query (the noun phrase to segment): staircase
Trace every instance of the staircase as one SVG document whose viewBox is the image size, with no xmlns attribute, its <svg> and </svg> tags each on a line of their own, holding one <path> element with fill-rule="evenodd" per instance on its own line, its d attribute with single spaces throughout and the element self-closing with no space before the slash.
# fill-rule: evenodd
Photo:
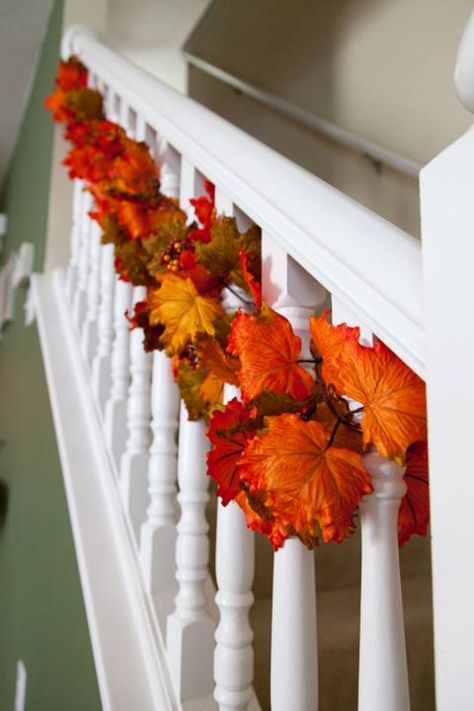
<svg viewBox="0 0 474 711">
<path fill-rule="evenodd" d="M 114 711 L 182 709 L 186 711 L 232 710 L 329 711 L 357 708 L 361 711 L 409 711 L 435 708 L 431 598 L 434 602 L 436 706 L 440 711 L 469 709 L 474 697 L 474 677 L 466 666 L 473 634 L 471 608 L 474 578 L 468 565 L 459 566 L 457 554 L 474 542 L 469 524 L 474 496 L 467 393 L 474 387 L 474 332 L 471 288 L 474 140 L 471 130 L 421 171 L 422 243 L 188 98 L 180 95 L 104 46 L 88 28 L 75 27 L 64 36 L 63 55 L 77 54 L 88 68 L 92 84 L 104 93 L 109 118 L 119 122 L 133 138 L 147 141 L 161 167 L 164 191 L 179 198 L 184 209 L 207 178 L 215 184 L 217 210 L 263 228 L 263 297 L 290 320 L 303 338 L 306 316 L 331 303 L 334 321 L 360 325 L 366 334 L 375 334 L 428 383 L 433 539 L 412 541 L 401 554 L 401 577 L 396 542 L 396 514 L 400 500 L 401 470 L 386 474 L 381 461 L 371 471 L 376 489 L 361 513 L 360 527 L 374 536 L 308 551 L 294 538 L 274 556 L 267 543 L 247 531 L 239 509 L 218 505 L 204 473 L 207 443 L 202 423 L 189 423 L 179 405 L 168 362 L 161 353 L 144 354 L 139 331 L 129 332 L 122 312 L 142 293 L 115 279 L 111 249 L 101 246 L 80 183 L 75 186 L 69 267 L 50 276 L 34 275 L 32 288 L 103 707 Z M 452 352 L 456 352 L 456 383 L 452 379 Z M 474 81 L 469 70 L 462 84 Z"/>
</svg>

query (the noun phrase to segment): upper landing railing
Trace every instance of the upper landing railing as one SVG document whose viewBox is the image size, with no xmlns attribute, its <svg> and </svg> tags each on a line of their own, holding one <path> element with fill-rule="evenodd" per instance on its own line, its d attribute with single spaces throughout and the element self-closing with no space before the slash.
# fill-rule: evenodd
<svg viewBox="0 0 474 711">
<path fill-rule="evenodd" d="M 203 422 L 189 422 L 181 409 L 169 365 L 162 353 L 144 354 L 138 329 L 130 334 L 123 313 L 143 292 L 115 279 L 111 245 L 100 246 L 98 230 L 89 217 L 90 199 L 76 180 L 70 258 L 66 282 L 58 276 L 50 290 L 46 280 L 37 279 L 36 307 L 68 493 L 103 703 L 105 709 L 168 709 L 254 711 L 252 634 L 247 615 L 253 600 L 254 541 L 236 505 L 218 506 L 216 537 L 216 597 L 208 572 L 206 444 Z M 474 574 L 470 553 L 474 546 L 474 449 L 472 445 L 472 401 L 474 394 L 474 131 L 469 131 L 421 171 L 422 243 L 186 97 L 175 92 L 101 44 L 89 30 L 77 26 L 65 36 L 62 54 L 77 53 L 88 68 L 91 84 L 104 93 L 107 117 L 120 123 L 132 138 L 146 141 L 161 167 L 162 191 L 178 198 L 184 210 L 207 178 L 216 185 L 216 210 L 235 217 L 241 228 L 253 221 L 262 228 L 263 296 L 303 337 L 308 315 L 331 304 L 334 321 L 361 325 L 365 336 L 377 335 L 427 381 L 428 401 L 437 711 L 471 711 L 474 697 L 474 677 L 472 661 Z M 362 558 L 359 681 L 359 711 L 409 711 L 409 699 L 395 518 L 405 487 L 402 468 L 370 454 L 374 493 L 361 504 Z M 314 555 L 292 538 L 274 559 L 272 615 L 271 690 L 273 711 L 316 711 L 318 700 L 316 611 Z M 472 111 L 474 100 L 474 18 L 462 44 L 457 72 L 457 92 Z M 122 640 L 114 636 L 114 621 L 129 619 Z M 124 510 L 130 536 L 120 526 L 119 511 Z M 129 554 L 112 555 L 118 544 Z"/>
</svg>

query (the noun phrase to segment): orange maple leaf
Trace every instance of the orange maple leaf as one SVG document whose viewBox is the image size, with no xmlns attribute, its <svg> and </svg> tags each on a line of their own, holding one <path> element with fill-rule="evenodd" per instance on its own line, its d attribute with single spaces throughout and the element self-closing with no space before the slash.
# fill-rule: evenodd
<svg viewBox="0 0 474 711">
<path fill-rule="evenodd" d="M 265 389 L 275 392 L 287 394 L 298 400 L 303 400 L 314 391 L 314 378 L 297 363 L 301 353 L 301 339 L 295 334 L 288 320 L 274 311 L 264 303 L 258 316 L 249 316 L 243 312 L 239 312 L 232 325 L 228 343 L 228 351 L 240 358 L 241 368 L 239 375 L 243 399 L 247 402 L 254 399 Z"/>
<path fill-rule="evenodd" d="M 328 448 L 329 435 L 321 423 L 313 420 L 307 422 L 295 413 L 266 418 L 267 430 L 249 441 L 239 462 L 239 477 L 248 488 L 250 496 L 259 495 L 261 505 L 270 512 L 274 520 L 272 526 L 280 537 L 283 530 L 286 536 L 297 535 L 307 547 L 313 547 L 317 540 L 317 526 L 319 525 L 324 540 L 339 542 L 353 531 L 353 515 L 362 497 L 372 491 L 370 476 L 362 465 L 359 453 L 353 450 L 332 446 Z M 280 544 L 273 539 L 274 548 Z"/>
<path fill-rule="evenodd" d="M 360 337 L 360 329 L 357 327 L 349 327 L 345 323 L 337 326 L 333 326 L 328 322 L 327 318 L 330 312 L 325 310 L 319 317 L 310 317 L 309 321 L 313 352 L 322 358 L 321 373 L 324 380 L 327 385 L 332 384 L 337 377 L 338 366 L 337 359 L 345 344 L 349 341 L 358 342 Z"/>
<path fill-rule="evenodd" d="M 407 491 L 401 503 L 398 520 L 398 538 L 400 547 L 414 534 L 426 537 L 429 520 L 429 487 L 427 442 L 416 442 L 407 450 L 405 480 L 407 486 Z"/>
<path fill-rule="evenodd" d="M 193 342 L 198 335 L 207 334 L 213 336 L 215 332 L 214 321 L 217 316 L 224 313 L 222 308 L 217 300 L 208 296 L 201 296 L 190 278 L 183 278 L 168 272 L 163 276 L 160 287 L 156 289 L 150 289 L 148 293 L 148 300 L 150 308 L 150 324 L 154 326 L 161 322 L 165 329 L 162 338 L 168 355 L 177 355 L 189 342 Z"/>
<path fill-rule="evenodd" d="M 406 450 L 414 442 L 425 440 L 427 435 L 426 416 L 426 399 L 424 382 L 382 342 L 377 341 L 373 347 L 362 346 L 351 335 L 344 342 L 331 367 L 331 381 L 339 393 L 360 403 L 364 408 L 361 422 L 364 445 L 374 444 L 380 455 L 403 462 Z"/>
</svg>

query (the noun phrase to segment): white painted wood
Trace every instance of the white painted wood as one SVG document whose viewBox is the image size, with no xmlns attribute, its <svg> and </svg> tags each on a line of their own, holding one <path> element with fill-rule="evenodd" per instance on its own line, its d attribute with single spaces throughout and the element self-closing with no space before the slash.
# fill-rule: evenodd
<svg viewBox="0 0 474 711">
<path fill-rule="evenodd" d="M 101 700 L 103 711 L 128 711 L 135 709 L 142 711 L 177 711 L 178 707 L 167 672 L 163 643 L 155 625 L 152 606 L 144 593 L 131 530 L 123 514 L 110 460 L 101 430 L 101 425 L 89 384 L 89 377 L 82 362 L 65 297 L 65 285 L 60 273 L 52 278 L 35 274 L 32 281 L 38 325 L 65 485 Z"/>
<path fill-rule="evenodd" d="M 178 473 L 179 492 L 178 499 L 181 509 L 181 514 L 177 529 L 176 562 L 179 591 L 175 601 L 175 611 L 168 617 L 167 630 L 167 649 L 170 671 L 177 696 L 184 703 L 192 700 L 203 699 L 202 709 L 208 708 L 208 701 L 213 691 L 213 673 L 212 666 L 215 624 L 208 612 L 207 588 L 209 552 L 208 530 L 205 509 L 209 497 L 208 493 L 209 481 L 206 475 L 206 455 L 209 445 L 205 433 L 205 424 L 202 420 L 193 422 L 188 420 L 185 405 L 181 403 L 180 419 Z"/>
<path fill-rule="evenodd" d="M 85 316 L 86 310 L 86 304 L 89 269 L 89 260 L 91 239 L 90 239 L 92 223 L 88 213 L 92 207 L 93 202 L 91 194 L 85 191 L 81 203 L 81 212 L 79 216 L 79 227 L 80 233 L 78 263 L 78 275 L 77 282 L 73 296 L 72 308 L 73 322 L 80 333 L 81 331 Z"/>
<path fill-rule="evenodd" d="M 302 711 L 316 711 L 318 704 L 318 680 L 314 553 L 306 549 L 298 539 L 288 539 L 283 548 L 274 555 L 272 610 L 271 679 L 271 711 L 287 711 L 291 709 Z"/>
<path fill-rule="evenodd" d="M 89 269 L 87 285 L 86 298 L 87 305 L 85 319 L 81 331 L 81 349 L 84 359 L 87 364 L 91 364 L 93 358 L 97 350 L 98 337 L 97 332 L 97 321 L 99 309 L 100 293 L 100 284 L 101 272 L 100 268 L 101 254 L 101 230 L 97 222 L 91 221 L 89 236 L 90 241 L 89 252 Z"/>
<path fill-rule="evenodd" d="M 227 193 L 252 220 L 273 235 L 280 246 L 332 293 L 343 300 L 405 361 L 418 373 L 424 373 L 424 341 L 421 291 L 421 245 L 417 240 L 232 125 L 129 63 L 88 34 L 75 30 L 69 45 L 117 92 L 188 161 Z"/>
<path fill-rule="evenodd" d="M 472 446 L 472 423 L 471 406 L 474 389 L 474 289 L 472 271 L 474 260 L 473 226 L 474 222 L 474 132 L 473 128 L 450 146 L 425 167 L 421 175 L 421 202 L 427 345 L 427 379 L 433 589 L 435 641 L 436 707 L 438 711 L 467 711 L 472 708 L 474 696 L 474 678 L 472 662 L 474 631 L 472 604 L 474 597 L 474 568 L 470 552 L 474 543 L 472 516 L 474 508 L 474 450 Z"/>
<path fill-rule="evenodd" d="M 214 697 L 219 707 L 219 711 L 246 711 L 254 695 L 252 685 L 254 672 L 253 633 L 249 623 L 249 612 L 254 600 L 252 590 L 255 561 L 255 535 L 247 529 L 245 518 L 239 506 L 233 502 L 224 507 L 219 500 L 217 507 L 216 550 L 216 568 L 217 588 L 216 601 L 220 614 L 219 624 L 216 631 L 216 646 L 214 656 L 214 676 L 215 684 Z M 217 188 L 215 194 L 215 204 L 217 212 L 229 216 L 234 216 L 234 204 L 221 189 Z M 225 292 L 223 300 L 223 308 L 229 313 L 235 311 L 244 304 L 232 292 Z M 224 386 L 224 401 L 227 402 L 235 397 L 240 398 L 240 389 L 229 385 Z"/>
<path fill-rule="evenodd" d="M 372 452 L 364 457 L 364 464 L 371 475 L 374 491 L 372 495 L 364 497 L 360 506 L 360 522 L 362 537 L 361 616 L 360 629 L 359 678 L 359 711 L 375 711 L 382 707 L 388 711 L 410 711 L 409 693 L 398 543 L 398 516 L 401 500 L 406 491 L 403 467 Z M 343 322 L 361 327 L 361 342 L 371 346 L 374 335 L 342 301 L 332 298 L 332 317 L 335 324 Z"/>
<path fill-rule="evenodd" d="M 360 505 L 360 521 L 362 536 L 362 561 L 358 707 L 359 711 L 406 711 L 410 709 L 399 559 L 397 535 L 398 527 L 398 513 L 401 501 L 406 491 L 406 484 L 403 478 L 405 470 L 395 462 L 382 458 L 376 452 L 364 456 L 363 463 L 371 475 L 375 493 L 363 498 Z"/>
<path fill-rule="evenodd" d="M 151 427 L 153 439 L 149 454 L 148 485 L 150 504 L 146 512 L 146 519 L 141 528 L 140 551 L 142 570 L 146 586 L 153 598 L 159 622 L 165 635 L 167 618 L 174 608 L 174 599 L 178 590 L 176 576 L 177 464 L 177 439 L 179 404 L 179 393 L 173 378 L 171 361 L 164 352 L 153 352 L 152 394 L 151 399 L 152 416 Z"/>
<path fill-rule="evenodd" d="M 146 511 L 149 504 L 148 485 L 148 478 L 149 448 L 151 440 L 150 422 L 151 418 L 151 377 L 152 361 L 151 354 L 144 351 L 143 344 L 143 329 L 136 328 L 131 331 L 130 338 L 130 384 L 128 396 L 127 415 L 127 423 L 128 435 L 125 451 L 122 455 L 120 465 L 120 483 L 125 509 L 129 515 L 132 526 L 138 540 L 140 533 L 140 529 L 146 518 Z M 133 304 L 143 300 L 147 290 L 143 287 L 135 287 L 133 291 Z"/>
<path fill-rule="evenodd" d="M 130 337 L 129 324 L 124 314 L 132 308 L 132 286 L 116 277 L 114 295 L 114 337 L 111 358 L 111 377 L 112 383 L 110 396 L 106 403 L 105 416 L 105 434 L 108 445 L 118 468 L 121 456 L 124 451 L 127 438 L 127 405 L 130 376 L 129 366 L 130 358 Z"/>
<path fill-rule="evenodd" d="M 102 413 L 112 388 L 111 365 L 111 360 L 113 336 L 113 316 L 115 278 L 114 263 L 114 248 L 113 244 L 101 245 L 100 256 L 100 301 L 97 324 L 97 351 L 92 364 L 92 388 L 100 409 Z"/>
<path fill-rule="evenodd" d="M 285 711 L 290 708 L 300 711 L 315 711 L 318 706 L 318 678 L 315 574 L 314 552 L 308 551 L 298 539 L 289 539 L 274 557 L 272 624 L 271 670 L 271 691 L 272 711 Z M 295 332 L 302 339 L 302 358 L 309 358 L 309 316 L 321 310 L 327 299 L 326 291 L 287 254 L 270 234 L 264 232 L 262 236 L 262 285 L 264 298 L 281 314 L 289 320 Z"/>
<path fill-rule="evenodd" d="M 28 242 L 23 242 L 20 246 L 15 256 L 12 277 L 12 288 L 16 289 L 21 286 L 25 286 L 28 282 L 33 269 L 35 248 L 33 243 Z"/>
<path fill-rule="evenodd" d="M 237 503 L 231 502 L 225 507 L 218 501 L 216 543 L 216 574 L 218 591 L 215 598 L 221 614 L 215 637 L 216 645 L 214 656 L 214 673 L 215 685 L 214 696 L 220 711 L 246 711 L 253 697 L 254 654 L 252 645 L 253 633 L 249 623 L 249 611 L 254 599 L 252 591 L 255 559 L 255 546 L 254 533 L 247 529 L 244 515 Z M 240 390 L 232 386 L 225 385 L 225 400 L 229 401 L 234 397 L 240 397 Z"/>
<path fill-rule="evenodd" d="M 463 105 L 472 113 L 474 113 L 474 9 L 471 13 L 459 48 L 455 71 L 455 85 L 458 96 Z"/>
</svg>

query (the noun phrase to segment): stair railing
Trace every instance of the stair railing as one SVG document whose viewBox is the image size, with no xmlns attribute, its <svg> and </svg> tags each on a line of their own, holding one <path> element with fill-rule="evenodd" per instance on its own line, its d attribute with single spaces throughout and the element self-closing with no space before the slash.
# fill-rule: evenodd
<svg viewBox="0 0 474 711">
<path fill-rule="evenodd" d="M 447 629 L 447 601 L 454 598 L 453 586 L 439 577 L 457 563 L 448 559 L 452 546 L 444 525 L 454 532 L 454 515 L 445 515 L 440 461 L 448 465 L 446 437 L 452 447 L 458 436 L 454 426 L 442 415 L 446 407 L 463 407 L 466 382 L 474 387 L 474 329 L 472 288 L 469 299 L 460 305 L 454 289 L 449 293 L 449 277 L 439 286 L 446 250 L 456 249 L 463 286 L 469 282 L 474 256 L 472 229 L 474 222 L 474 137 L 468 134 L 422 172 L 422 203 L 427 256 L 422 273 L 422 247 L 420 242 L 188 98 L 182 96 L 108 49 L 86 27 L 69 30 L 63 41 L 63 55 L 77 54 L 89 69 L 92 83 L 106 92 L 108 113 L 134 136 L 148 141 L 154 135 L 157 158 L 162 164 L 163 187 L 186 207 L 189 198 L 199 194 L 203 176 L 215 183 L 217 209 L 260 226 L 263 234 L 263 290 L 265 300 L 290 320 L 297 333 L 307 342 L 307 317 L 332 301 L 333 321 L 361 325 L 366 338 L 379 337 L 421 377 L 428 376 L 431 464 L 434 505 L 435 609 L 439 634 L 454 657 L 446 663 L 443 649 L 437 649 L 437 674 L 441 680 L 438 709 L 451 709 L 447 700 L 455 682 L 461 684 L 458 698 L 474 698 L 473 677 L 453 668 L 457 652 L 473 635 L 471 622 L 455 635 Z M 90 206 L 78 180 L 74 192 L 71 255 L 65 290 L 86 362 L 92 365 L 91 380 L 126 511 L 132 523 L 145 586 L 153 602 L 159 627 L 166 638 L 168 669 L 179 705 L 189 709 L 235 711 L 260 708 L 252 688 L 253 669 L 252 632 L 248 622 L 254 563 L 253 540 L 238 509 L 218 507 L 216 575 L 217 592 L 208 576 L 209 539 L 205 511 L 208 483 L 205 472 L 206 437 L 202 423 L 188 422 L 183 405 L 178 419 L 178 399 L 169 364 L 162 354 L 144 355 L 139 330 L 129 334 L 123 312 L 141 295 L 112 275 L 110 248 L 95 249 L 96 236 L 87 213 Z M 373 454 L 365 459 L 375 490 L 361 504 L 362 556 L 359 711 L 409 711 L 409 695 L 397 539 L 397 513 L 405 488 L 402 468 Z M 271 685 L 273 711 L 315 711 L 318 704 L 317 645 L 314 556 L 293 538 L 275 556 L 273 588 Z M 446 319 L 451 304 L 465 317 L 466 332 L 454 331 L 461 321 L 455 313 L 448 328 L 449 338 L 466 348 L 456 354 L 458 385 L 448 378 L 448 345 L 441 364 L 438 348 L 448 340 L 445 321 L 435 315 L 435 305 Z M 466 573 L 467 589 L 455 594 L 461 608 L 454 615 L 460 620 L 474 589 L 474 575 Z M 461 473 L 473 459 L 470 430 L 456 455 Z M 459 492 L 456 512 L 473 504 L 474 487 L 462 477 L 468 495 Z M 425 326 L 429 334 L 428 361 L 425 357 Z"/>
</svg>

